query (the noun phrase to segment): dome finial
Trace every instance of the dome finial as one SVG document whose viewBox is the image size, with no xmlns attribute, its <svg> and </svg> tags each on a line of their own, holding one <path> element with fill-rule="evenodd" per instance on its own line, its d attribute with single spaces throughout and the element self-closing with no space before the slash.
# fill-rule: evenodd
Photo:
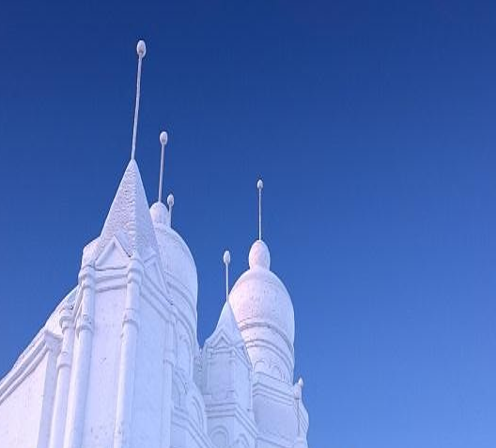
<svg viewBox="0 0 496 448">
<path fill-rule="evenodd" d="M 170 193 L 167 198 L 167 202 L 169 209 L 170 228 L 171 226 L 172 228 L 172 209 L 174 205 L 174 195 L 171 193 Z"/>
<path fill-rule="evenodd" d="M 136 48 L 138 56 L 137 82 L 136 89 L 136 93 L 135 106 L 133 126 L 132 147 L 131 158 L 133 160 L 135 159 L 136 145 L 137 130 L 139 109 L 140 97 L 141 74 L 142 66 L 142 61 L 146 54 L 146 43 L 141 39 L 138 43 Z"/>
<path fill-rule="evenodd" d="M 258 198 L 258 239 L 262 241 L 262 195 L 263 183 L 262 179 L 257 180 Z"/>
<path fill-rule="evenodd" d="M 160 134 L 159 138 L 161 145 L 161 157 L 160 166 L 159 185 L 158 198 L 158 202 L 162 202 L 163 179 L 164 169 L 165 147 L 168 141 L 168 135 L 166 131 L 162 131 Z"/>
<path fill-rule="evenodd" d="M 226 250 L 223 255 L 223 261 L 225 265 L 225 279 L 226 297 L 226 301 L 230 300 L 229 299 L 229 265 L 231 260 L 230 251 Z"/>
<path fill-rule="evenodd" d="M 256 240 L 251 247 L 249 254 L 249 265 L 251 269 L 255 268 L 259 268 L 270 269 L 270 252 L 267 246 L 264 241 L 260 240 Z"/>
</svg>

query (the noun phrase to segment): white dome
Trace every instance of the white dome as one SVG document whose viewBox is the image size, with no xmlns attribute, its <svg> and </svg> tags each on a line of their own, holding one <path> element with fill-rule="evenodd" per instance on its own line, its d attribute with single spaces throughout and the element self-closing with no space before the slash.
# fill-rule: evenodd
<svg viewBox="0 0 496 448">
<path fill-rule="evenodd" d="M 237 321 L 240 328 L 245 324 L 260 322 L 272 325 L 281 331 L 291 345 L 294 343 L 295 326 L 294 321 L 294 311 L 289 293 L 281 281 L 270 269 L 270 253 L 266 244 L 261 240 L 257 240 L 252 246 L 249 256 L 250 269 L 243 273 L 234 286 L 230 294 L 230 301 Z"/>
<path fill-rule="evenodd" d="M 186 243 L 177 232 L 170 227 L 170 215 L 166 206 L 162 203 L 158 202 L 153 204 L 150 210 L 164 269 L 166 274 L 166 279 L 180 288 L 187 294 L 190 304 L 196 316 L 196 307 L 198 287 L 197 272 L 195 263 L 192 255 Z"/>
<path fill-rule="evenodd" d="M 264 366 L 259 369 L 271 373 L 275 370 L 288 372 L 281 376 L 285 379 L 291 379 L 294 362 L 293 346 L 295 333 L 294 312 L 290 296 L 283 283 L 270 269 L 270 252 L 264 241 L 258 240 L 252 246 L 249 256 L 250 269 L 243 273 L 232 289 L 229 298 L 236 320 L 244 338 L 253 364 L 256 371 L 258 362 Z M 268 344 L 278 353 L 278 357 L 283 361 L 283 365 L 270 354 L 273 350 L 266 351 L 260 347 Z"/>
</svg>

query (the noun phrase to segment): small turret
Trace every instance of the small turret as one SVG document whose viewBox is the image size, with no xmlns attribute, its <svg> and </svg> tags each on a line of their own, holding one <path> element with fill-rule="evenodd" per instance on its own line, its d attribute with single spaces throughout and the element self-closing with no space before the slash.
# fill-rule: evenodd
<svg viewBox="0 0 496 448">
<path fill-rule="evenodd" d="M 172 210 L 174 203 L 174 196 L 170 193 L 167 198 L 167 207 L 162 201 L 163 180 L 164 176 L 165 148 L 169 140 L 168 134 L 163 130 L 159 136 L 161 147 L 160 172 L 159 178 L 158 201 L 151 206 L 150 212 L 157 240 L 158 250 L 161 259 L 164 275 L 169 288 L 173 303 L 178 312 L 177 337 L 177 349 L 178 353 L 177 368 L 186 380 L 190 380 L 193 376 L 193 367 L 194 359 L 198 352 L 197 333 L 197 303 L 198 283 L 196 266 L 192 255 L 186 243 L 179 234 L 172 227 Z"/>
<path fill-rule="evenodd" d="M 271 270 L 271 256 L 268 246 L 262 239 L 261 200 L 263 183 L 260 179 L 257 184 L 259 203 L 259 220 L 258 239 L 253 244 L 249 253 L 249 268 L 236 282 L 230 294 L 230 303 L 237 323 L 246 346 L 253 368 L 253 382 L 252 395 L 254 416 L 259 434 L 257 445 L 266 448 L 274 448 L 282 445 L 269 440 L 284 440 L 288 447 L 298 443 L 298 448 L 302 448 L 306 442 L 307 415 L 301 402 L 301 388 L 299 383 L 293 387 L 295 326 L 293 305 L 289 294 L 283 283 Z"/>
<path fill-rule="evenodd" d="M 259 192 L 259 239 L 254 242 L 249 253 L 249 269 L 243 273 L 234 286 L 231 293 L 230 300 L 235 317 L 244 339 L 255 373 L 259 372 L 288 383 L 292 383 L 294 364 L 294 353 L 293 349 L 294 335 L 294 313 L 290 295 L 282 282 L 271 270 L 271 258 L 269 248 L 261 238 L 262 234 L 261 225 L 261 194 L 263 183 L 260 179 L 256 184 Z"/>
<path fill-rule="evenodd" d="M 230 254 L 227 250 L 223 255 L 226 277 L 226 300 L 223 306 L 216 328 L 211 336 L 206 340 L 202 353 L 202 392 L 204 397 L 208 421 L 209 431 L 215 441 L 222 436 L 228 446 L 234 446 L 237 441 L 251 440 L 250 444 L 241 446 L 254 446 L 254 437 L 255 429 L 252 408 L 252 370 L 250 360 L 246 348 L 231 307 L 229 297 L 229 272 Z"/>
</svg>

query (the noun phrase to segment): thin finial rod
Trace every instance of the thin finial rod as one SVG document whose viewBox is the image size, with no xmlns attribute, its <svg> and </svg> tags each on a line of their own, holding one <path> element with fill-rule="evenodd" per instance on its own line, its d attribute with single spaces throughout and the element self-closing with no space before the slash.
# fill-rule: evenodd
<svg viewBox="0 0 496 448">
<path fill-rule="evenodd" d="M 159 137 L 161 145 L 161 157 L 160 166 L 159 185 L 158 198 L 158 202 L 162 202 L 163 179 L 164 170 L 165 148 L 166 145 L 168 141 L 168 136 L 167 132 L 163 131 L 162 130 Z"/>
<path fill-rule="evenodd" d="M 137 131 L 140 97 L 141 76 L 142 66 L 142 61 L 146 54 L 146 45 L 144 41 L 140 40 L 137 45 L 138 63 L 137 75 L 136 94 L 135 106 L 133 126 L 132 147 L 131 159 L 134 160 L 135 159 L 136 145 Z"/>
<path fill-rule="evenodd" d="M 262 195 L 263 183 L 262 179 L 259 179 L 257 183 L 258 195 L 258 239 L 262 241 Z"/>
<path fill-rule="evenodd" d="M 228 301 L 229 297 L 229 266 L 231 259 L 230 253 L 227 249 L 224 253 L 223 257 L 223 261 L 225 265 L 225 281 L 226 297 L 226 301 Z"/>
<path fill-rule="evenodd" d="M 172 211 L 174 204 L 174 196 L 171 192 L 171 194 L 169 194 L 167 198 L 167 202 L 169 209 L 169 224 L 171 228 L 172 226 Z"/>
</svg>

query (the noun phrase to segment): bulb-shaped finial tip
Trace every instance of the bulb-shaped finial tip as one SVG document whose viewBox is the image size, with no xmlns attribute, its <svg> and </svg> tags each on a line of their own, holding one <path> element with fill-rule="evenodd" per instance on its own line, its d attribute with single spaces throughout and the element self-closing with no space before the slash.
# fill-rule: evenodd
<svg viewBox="0 0 496 448">
<path fill-rule="evenodd" d="M 293 391 L 294 389 L 294 395 L 295 399 L 299 401 L 300 400 L 302 399 L 302 392 L 304 384 L 302 378 L 299 378 L 299 379 L 295 385 Z"/>
<path fill-rule="evenodd" d="M 169 207 L 169 208 L 173 206 L 174 204 L 174 196 L 172 193 L 168 195 L 167 199 L 167 203 Z"/>
<path fill-rule="evenodd" d="M 139 41 L 137 44 L 136 50 L 139 57 L 144 58 L 146 54 L 146 45 L 144 41 L 143 40 L 139 40 Z"/>
<path fill-rule="evenodd" d="M 257 187 L 259 190 L 263 189 L 263 180 L 261 179 L 260 178 L 257 182 Z"/>
<path fill-rule="evenodd" d="M 223 255 L 223 261 L 226 265 L 230 264 L 231 258 L 230 252 L 227 250 L 226 250 Z"/>
<path fill-rule="evenodd" d="M 160 139 L 160 143 L 165 146 L 167 144 L 168 140 L 168 135 L 166 131 L 162 131 L 160 134 L 159 139 Z"/>
</svg>

